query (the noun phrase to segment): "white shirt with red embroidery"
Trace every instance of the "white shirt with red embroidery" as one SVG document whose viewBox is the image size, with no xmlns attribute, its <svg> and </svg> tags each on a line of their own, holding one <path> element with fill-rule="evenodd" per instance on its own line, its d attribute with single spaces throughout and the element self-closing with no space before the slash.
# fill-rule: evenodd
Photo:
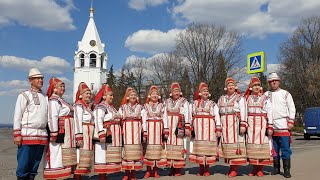
<svg viewBox="0 0 320 180">
<path fill-rule="evenodd" d="M 31 145 L 37 145 L 35 144 L 45 145 L 48 143 L 47 136 L 47 132 L 46 128 L 48 121 L 48 105 L 46 96 L 40 92 L 35 91 L 30 89 L 19 94 L 16 103 L 13 121 L 14 121 L 13 127 L 14 131 L 14 138 L 22 136 L 22 144 Z"/>
</svg>

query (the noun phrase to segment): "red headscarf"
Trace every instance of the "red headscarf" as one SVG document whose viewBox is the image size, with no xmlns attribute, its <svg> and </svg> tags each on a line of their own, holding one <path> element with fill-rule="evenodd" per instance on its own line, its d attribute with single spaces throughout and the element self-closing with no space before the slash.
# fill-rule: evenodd
<svg viewBox="0 0 320 180">
<path fill-rule="evenodd" d="M 107 84 L 105 84 L 101 87 L 100 91 L 96 94 L 94 101 L 94 105 L 98 105 L 102 100 L 107 93 L 111 93 L 112 91 L 111 87 Z"/>
<path fill-rule="evenodd" d="M 227 77 L 229 78 L 226 78 L 225 82 L 225 86 L 224 90 L 226 91 L 227 89 L 227 85 L 231 83 L 235 85 L 236 93 L 241 94 L 240 90 L 238 89 L 236 81 L 231 77 Z"/>
<path fill-rule="evenodd" d="M 195 91 L 194 96 L 194 100 L 196 100 L 201 99 L 201 95 L 200 94 L 204 89 L 208 89 L 208 85 L 206 83 L 202 82 L 201 82 L 197 90 Z"/>
<path fill-rule="evenodd" d="M 55 91 L 56 92 L 58 87 L 62 84 L 65 84 L 60 80 L 58 78 L 52 77 L 49 81 L 49 86 L 47 90 L 47 95 L 49 99 Z"/>
<path fill-rule="evenodd" d="M 161 96 L 157 86 L 153 86 L 155 85 L 151 86 L 148 92 L 148 95 L 146 99 L 146 103 L 149 103 L 151 101 L 151 97 L 150 96 L 152 92 L 156 91 L 158 94 L 158 101 L 160 104 L 161 100 Z"/>
<path fill-rule="evenodd" d="M 252 87 L 257 84 L 261 85 L 261 82 L 258 77 L 254 76 L 251 78 L 251 79 L 246 91 L 245 94 L 246 99 L 248 99 L 248 98 L 252 92 Z M 263 94 L 263 92 L 262 88 L 261 88 L 259 93 L 262 94 Z"/>
<path fill-rule="evenodd" d="M 134 88 L 130 87 L 128 87 L 123 98 L 121 102 L 121 105 L 128 103 L 129 96 L 132 92 L 136 92 Z M 136 103 L 139 103 L 139 101 L 137 97 Z"/>
<path fill-rule="evenodd" d="M 87 91 L 91 91 L 87 85 L 83 82 L 81 82 L 78 87 L 78 90 L 76 94 L 76 99 L 75 101 L 76 103 L 79 102 L 87 107 L 90 106 L 82 100 L 82 94 L 86 92 Z"/>
</svg>

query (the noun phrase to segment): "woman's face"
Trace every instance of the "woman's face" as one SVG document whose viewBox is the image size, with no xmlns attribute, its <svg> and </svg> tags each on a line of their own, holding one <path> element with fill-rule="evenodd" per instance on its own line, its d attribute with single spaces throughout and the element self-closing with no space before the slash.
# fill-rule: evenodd
<svg viewBox="0 0 320 180">
<path fill-rule="evenodd" d="M 65 91 L 65 85 L 66 84 L 62 83 L 61 84 L 57 89 L 57 90 L 56 94 L 61 97 L 62 97 Z"/>
<path fill-rule="evenodd" d="M 259 94 L 261 89 L 261 88 L 260 84 L 256 84 L 252 86 L 252 93 L 255 95 Z"/>
<path fill-rule="evenodd" d="M 131 104 L 135 104 L 137 101 L 137 96 L 136 92 L 131 92 L 129 95 L 129 101 Z"/>
<path fill-rule="evenodd" d="M 206 88 L 202 90 L 201 93 L 201 99 L 206 100 L 209 98 L 209 92 L 208 88 Z"/>
<path fill-rule="evenodd" d="M 177 100 L 180 96 L 181 92 L 179 89 L 174 89 L 172 92 L 172 96 L 173 100 Z"/>
<path fill-rule="evenodd" d="M 105 98 L 106 96 L 105 101 L 105 102 L 110 105 L 111 104 L 112 104 L 114 96 L 113 97 L 113 92 L 109 92 L 105 94 Z"/>
<path fill-rule="evenodd" d="M 235 84 L 231 83 L 230 82 L 227 86 L 227 94 L 233 94 L 235 91 L 235 86 L 236 88 Z"/>
<path fill-rule="evenodd" d="M 83 101 L 87 103 L 87 104 L 90 103 L 91 93 L 91 91 L 89 90 L 85 92 L 82 94 L 82 97 Z"/>
<path fill-rule="evenodd" d="M 159 95 L 157 91 L 152 91 L 150 95 L 150 97 L 151 101 L 155 103 L 159 101 L 158 100 Z"/>
</svg>

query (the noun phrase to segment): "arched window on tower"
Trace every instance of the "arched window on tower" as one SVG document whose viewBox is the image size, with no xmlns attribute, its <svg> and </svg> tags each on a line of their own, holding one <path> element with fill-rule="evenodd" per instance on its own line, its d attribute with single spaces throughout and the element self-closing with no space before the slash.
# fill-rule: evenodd
<svg viewBox="0 0 320 180">
<path fill-rule="evenodd" d="M 84 58 L 84 54 L 80 54 L 80 67 L 84 67 L 84 60 L 85 62 Z"/>
<path fill-rule="evenodd" d="M 104 55 L 101 55 L 100 61 L 101 63 L 101 68 L 105 68 L 103 66 L 104 59 Z"/>
<path fill-rule="evenodd" d="M 94 54 L 90 54 L 90 67 L 96 67 L 96 55 Z"/>
</svg>

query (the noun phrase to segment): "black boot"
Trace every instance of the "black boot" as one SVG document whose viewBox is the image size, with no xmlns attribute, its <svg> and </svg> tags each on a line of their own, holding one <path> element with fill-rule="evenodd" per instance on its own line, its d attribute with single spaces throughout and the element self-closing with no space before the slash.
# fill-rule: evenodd
<svg viewBox="0 0 320 180">
<path fill-rule="evenodd" d="M 290 170 L 291 164 L 291 160 L 289 159 L 283 159 L 283 163 L 284 173 L 284 177 L 287 178 L 291 178 Z"/>
<path fill-rule="evenodd" d="M 274 158 L 274 163 L 273 161 L 274 169 L 274 173 L 273 174 L 275 175 L 280 174 L 280 158 Z"/>
<path fill-rule="evenodd" d="M 17 177 L 17 180 L 26 180 L 26 178 L 24 177 Z"/>
</svg>

